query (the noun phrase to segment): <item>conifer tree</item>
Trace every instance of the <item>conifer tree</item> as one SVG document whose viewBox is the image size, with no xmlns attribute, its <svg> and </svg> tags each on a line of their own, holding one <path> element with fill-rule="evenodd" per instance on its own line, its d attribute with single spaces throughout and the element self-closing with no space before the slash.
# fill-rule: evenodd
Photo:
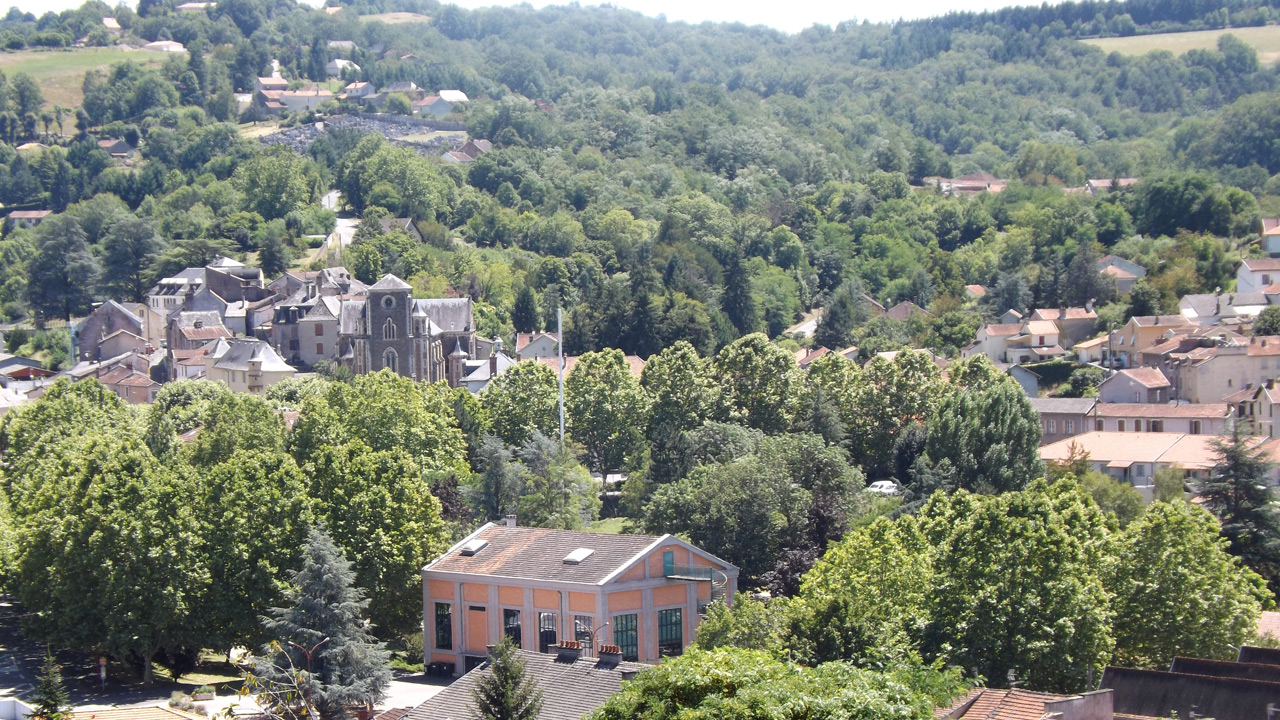
<svg viewBox="0 0 1280 720">
<path fill-rule="evenodd" d="M 271 703 L 276 698 L 288 698 L 287 703 L 310 702 L 322 720 L 343 716 L 347 708 L 375 704 L 382 699 L 390 682 L 389 655 L 383 644 L 376 641 L 363 615 L 368 603 L 361 590 L 353 586 L 355 573 L 341 551 L 324 531 L 311 529 L 301 569 L 292 576 L 292 607 L 272 609 L 264 622 L 267 633 L 276 640 L 255 663 L 256 682 L 269 690 L 263 694 Z M 308 678 L 299 690 L 303 695 L 270 692 L 273 688 L 291 686 L 300 671 L 308 671 Z"/>
<path fill-rule="evenodd" d="M 527 284 L 521 286 L 516 296 L 511 316 L 513 325 L 517 332 L 524 333 L 530 333 L 535 331 L 539 324 L 539 312 L 534 291 Z"/>
<path fill-rule="evenodd" d="M 543 694 L 526 674 L 525 662 L 518 657 L 514 644 L 507 636 L 493 648 L 490 671 L 479 678 L 472 692 L 478 719 L 483 720 L 537 720 L 543 703 Z"/>
<path fill-rule="evenodd" d="M 62 720 L 69 716 L 69 695 L 63 683 L 60 667 L 51 652 L 47 650 L 31 701 L 34 711 L 31 717 L 41 720 Z"/>
<path fill-rule="evenodd" d="M 1222 534 L 1230 543 L 1230 551 L 1265 579 L 1273 592 L 1280 590 L 1280 518 L 1273 503 L 1275 497 L 1267 479 L 1272 465 L 1251 441 L 1250 433 L 1238 421 L 1224 440 L 1213 442 L 1218 461 L 1200 490 L 1205 507 L 1220 520 Z"/>
</svg>

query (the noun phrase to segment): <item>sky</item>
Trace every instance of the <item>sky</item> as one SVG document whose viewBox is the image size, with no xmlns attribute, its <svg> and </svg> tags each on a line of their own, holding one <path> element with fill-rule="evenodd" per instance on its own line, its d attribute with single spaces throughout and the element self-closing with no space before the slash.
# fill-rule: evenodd
<svg viewBox="0 0 1280 720">
<path fill-rule="evenodd" d="M 902 19 L 914 19 L 945 14 L 950 11 L 982 10 L 1020 4 L 1040 4 L 1029 0 L 916 0 L 838 2 L 830 0 L 789 0 L 785 2 L 765 2 L 758 0 L 616 0 L 613 4 L 653 16 L 665 14 L 668 20 L 734 22 L 767 25 L 788 32 L 796 32 L 817 23 L 832 25 L 851 19 L 884 22 Z M 47 11 L 57 12 L 82 5 L 83 0 L 13 0 L 7 3 L 0 1 L 4 8 L 14 4 L 21 9 L 39 15 Z M 517 0 L 454 0 L 461 6 L 471 8 L 484 6 L 517 4 Z M 529 0 L 536 8 L 551 4 L 564 4 L 563 0 L 552 2 Z M 583 4 L 597 4 L 601 0 L 583 0 Z M 321 4 L 320 0 L 310 0 L 312 4 Z"/>
</svg>

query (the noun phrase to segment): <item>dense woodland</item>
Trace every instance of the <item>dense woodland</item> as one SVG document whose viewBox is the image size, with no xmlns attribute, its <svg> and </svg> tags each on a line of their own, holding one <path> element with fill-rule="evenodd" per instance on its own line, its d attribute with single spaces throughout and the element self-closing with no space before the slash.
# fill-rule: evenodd
<svg viewBox="0 0 1280 720">
<path fill-rule="evenodd" d="M 746 687 L 772 677 L 775 703 L 850 688 L 884 698 L 901 717 L 925 717 L 976 666 L 987 683 L 1076 692 L 1107 661 L 1159 668 L 1175 653 L 1218 658 L 1253 637 L 1255 616 L 1280 586 L 1280 526 L 1258 481 L 1266 467 L 1235 437 L 1223 445 L 1201 509 L 1184 504 L 1181 478 L 1160 478 L 1159 502 L 1145 509 L 1134 491 L 1075 463 L 1046 469 L 1038 458 L 1039 422 L 1018 387 L 983 359 L 953 364 L 945 378 L 927 354 L 872 355 L 911 346 L 954 357 L 983 320 L 1007 309 L 1097 303 L 1102 323 L 1173 309 L 1180 295 L 1228 288 L 1265 215 L 1280 214 L 1280 83 L 1249 46 L 1227 35 L 1216 50 L 1128 57 L 1100 52 L 1077 37 L 1264 24 L 1278 11 L 1264 3 L 1074 3 L 888 25 L 848 23 L 789 35 L 754 26 L 674 23 L 596 6 L 468 11 L 429 2 L 366 3 L 329 16 L 285 1 L 225 0 L 207 13 L 174 14 L 169 3 L 144 0 L 136 13 L 95 2 L 57 16 L 10 12 L 0 24 L 0 45 L 12 48 L 102 43 L 100 17 L 116 15 L 129 40 L 177 39 L 190 49 L 154 69 L 127 62 L 85 76 L 82 108 L 49 108 L 29 75 L 0 79 L 0 203 L 55 212 L 35 229 L 8 227 L 0 245 L 0 313 L 37 329 L 7 335 L 7 349 L 44 352 L 51 366 L 67 362 L 70 338 L 42 324 L 81 316 L 101 299 L 140 300 L 155 279 L 228 253 L 280 274 L 335 222 L 319 199 L 332 188 L 363 222 L 342 262 L 364 281 L 394 271 L 421 296 L 471 296 L 485 337 L 541 328 L 565 310 L 565 351 L 583 356 L 565 382 L 568 442 L 560 444 L 555 374 L 543 364 L 519 363 L 477 396 L 384 374 L 284 381 L 261 400 L 196 380 L 168 384 L 152 406 L 131 409 L 95 381 L 61 383 L 0 422 L 0 568 L 5 588 L 29 608 L 28 632 L 59 647 L 107 653 L 149 679 L 153 661 L 181 674 L 200 650 L 268 641 L 257 619 L 284 600 L 311 530 L 322 526 L 349 560 L 379 638 L 412 646 L 421 621 L 420 566 L 478 523 L 515 512 L 524 524 L 576 529 L 615 515 L 632 531 L 679 534 L 741 567 L 745 586 L 770 590 L 774 601 L 713 610 L 695 651 L 614 699 L 601 717 L 634 717 L 710 667 L 725 668 Z M 354 40 L 362 80 L 465 90 L 468 132 L 496 146 L 471 165 L 451 165 L 354 130 L 330 129 L 301 152 L 243 137 L 235 100 L 275 58 L 291 83 L 323 79 L 329 40 Z M 925 178 L 980 172 L 1010 180 L 1004 192 L 954 198 L 921 186 Z M 1127 297 L 1118 297 L 1093 264 L 1105 252 L 1135 260 L 1150 272 Z M 832 354 L 801 371 L 792 351 L 811 342 L 835 349 L 857 344 L 865 366 Z M 140 147 L 135 164 L 116 164 L 95 141 L 110 136 Z M 905 322 L 874 316 L 868 299 L 928 308 Z M 1065 189 L 1113 177 L 1141 177 L 1135 186 L 1095 196 Z M 807 310 L 828 309 L 813 341 L 784 334 Z M 424 12 L 431 23 L 390 25 L 361 18 L 387 10 Z M 426 243 L 373 222 L 388 215 L 414 218 Z M 862 491 L 869 479 L 897 479 L 905 495 L 887 500 Z M 1005 619 L 984 603 L 1036 605 L 1036 612 Z M 337 103 L 283 122 L 294 126 L 349 109 Z M 1002 576 L 1008 561 L 1029 567 L 1025 585 Z M 624 352 L 648 359 L 641 379 L 630 375 Z M 981 304 L 964 297 L 973 282 L 992 288 Z M 603 488 L 599 477 L 623 472 L 625 484 Z M 38 139 L 49 149 L 17 152 L 15 145 Z M 419 59 L 383 59 L 378 45 Z"/>
</svg>

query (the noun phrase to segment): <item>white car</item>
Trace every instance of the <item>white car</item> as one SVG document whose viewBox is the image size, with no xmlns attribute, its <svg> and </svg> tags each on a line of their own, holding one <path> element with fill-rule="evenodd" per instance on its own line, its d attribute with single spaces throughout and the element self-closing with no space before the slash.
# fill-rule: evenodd
<svg viewBox="0 0 1280 720">
<path fill-rule="evenodd" d="M 882 480 L 874 482 L 865 489 L 866 492 L 889 496 L 895 496 L 899 494 L 900 490 L 896 482 L 889 480 Z"/>
</svg>

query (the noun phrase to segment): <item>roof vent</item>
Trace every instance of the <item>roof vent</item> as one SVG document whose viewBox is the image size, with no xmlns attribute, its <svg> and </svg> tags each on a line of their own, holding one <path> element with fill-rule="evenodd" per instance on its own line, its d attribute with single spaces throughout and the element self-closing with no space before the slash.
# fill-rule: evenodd
<svg viewBox="0 0 1280 720">
<path fill-rule="evenodd" d="M 565 557 L 563 561 L 565 564 L 572 565 L 576 565 L 580 564 L 588 558 L 594 553 L 594 549 L 582 548 L 578 548 Z"/>
<path fill-rule="evenodd" d="M 474 539 L 463 545 L 460 554 L 463 556 L 473 556 L 485 548 L 490 543 L 486 540 L 482 539 Z"/>
</svg>

